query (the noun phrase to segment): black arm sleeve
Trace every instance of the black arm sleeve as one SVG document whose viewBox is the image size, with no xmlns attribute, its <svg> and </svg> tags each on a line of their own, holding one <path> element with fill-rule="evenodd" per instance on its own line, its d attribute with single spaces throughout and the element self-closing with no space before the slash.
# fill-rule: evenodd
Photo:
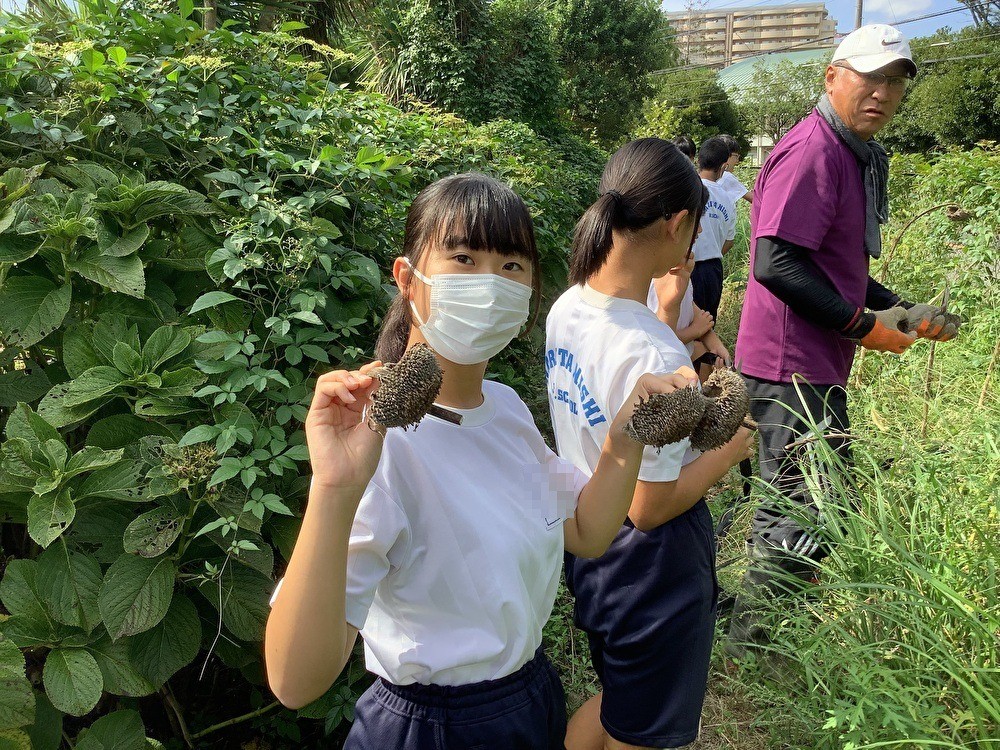
<svg viewBox="0 0 1000 750">
<path fill-rule="evenodd" d="M 912 303 L 906 303 L 897 295 L 889 290 L 873 278 L 868 277 L 865 306 L 869 309 L 874 310 L 886 310 L 892 307 L 897 306 L 912 307 Z"/>
<path fill-rule="evenodd" d="M 812 259 L 810 250 L 779 238 L 762 237 L 757 239 L 753 269 L 754 278 L 801 317 L 815 324 L 854 338 L 861 338 L 871 331 L 875 322 L 874 316 L 860 310 L 843 299 Z"/>
</svg>

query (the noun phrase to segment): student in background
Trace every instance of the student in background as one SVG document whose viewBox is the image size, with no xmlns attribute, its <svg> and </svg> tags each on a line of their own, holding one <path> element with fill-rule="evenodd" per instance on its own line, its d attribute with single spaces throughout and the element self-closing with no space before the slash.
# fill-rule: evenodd
<svg viewBox="0 0 1000 750">
<path fill-rule="evenodd" d="M 734 203 L 727 192 L 718 182 L 724 173 L 725 165 L 730 155 L 730 150 L 723 138 L 716 136 L 705 141 L 699 150 L 698 161 L 699 174 L 708 192 L 708 198 L 701 224 L 701 231 L 694 244 L 695 268 L 691 276 L 695 304 L 712 315 L 713 319 L 717 318 L 723 287 L 723 257 L 733 245 L 736 229 L 736 211 Z"/>
<path fill-rule="evenodd" d="M 752 192 L 731 172 L 740 162 L 742 157 L 739 144 L 733 136 L 727 135 L 717 136 L 722 139 L 730 150 L 730 156 L 725 165 L 725 171 L 718 182 L 729 194 L 735 205 L 742 199 L 752 204 Z"/>
<path fill-rule="evenodd" d="M 697 150 L 695 142 L 688 136 L 682 135 L 676 137 L 671 141 L 693 164 L 696 162 Z"/>
<path fill-rule="evenodd" d="M 576 598 L 575 621 L 588 635 L 593 665 L 602 683 L 603 693 L 587 702 L 571 720 L 566 740 L 569 750 L 684 746 L 696 739 L 707 680 L 718 594 L 713 523 L 703 494 L 753 449 L 749 431 L 743 429 L 728 444 L 713 452 L 692 455 L 684 465 L 689 440 L 646 450 L 629 514 L 605 555 L 591 561 L 567 554 L 566 581 Z M 619 148 L 606 165 L 599 186 L 600 198 L 588 208 L 576 227 L 570 270 L 571 287 L 555 302 L 547 317 L 546 360 L 549 402 L 559 454 L 585 473 L 593 471 L 611 427 L 603 415 L 617 411 L 638 376 L 649 369 L 670 372 L 692 364 L 685 348 L 647 305 L 651 280 L 680 265 L 689 250 L 709 193 L 688 160 L 671 142 L 647 137 Z"/>
<path fill-rule="evenodd" d="M 715 367 L 730 366 L 731 362 L 729 351 L 714 330 L 714 320 L 711 315 L 694 304 L 690 277 L 695 265 L 693 253 L 689 253 L 685 261 L 659 278 L 653 279 L 647 303 L 661 321 L 670 327 L 687 349 L 701 381 L 705 381 Z"/>
<path fill-rule="evenodd" d="M 643 450 L 622 431 L 637 399 L 687 385 L 694 372 L 662 377 L 641 373 L 616 406 L 601 413 L 607 429 L 594 466 L 585 474 L 547 448 L 525 403 L 509 387 L 483 379 L 489 359 L 504 348 L 530 317 L 530 300 L 538 295 L 539 263 L 530 216 L 522 200 L 509 187 L 485 175 L 469 174 L 444 178 L 422 190 L 409 209 L 401 256 L 392 267 L 399 294 L 384 319 L 375 352 L 382 359 L 396 362 L 408 347 L 426 342 L 434 351 L 444 375 L 437 403 L 463 416 L 459 425 L 428 414 L 415 430 L 389 429 L 384 438 L 366 425 L 365 410 L 379 384 L 370 372 L 377 362 L 352 372 L 340 370 L 320 376 L 305 425 L 313 476 L 303 524 L 286 572 L 273 593 L 264 639 L 268 683 L 283 705 L 298 709 L 324 694 L 346 665 L 359 631 L 364 639 L 366 667 L 379 677 L 360 699 L 344 750 L 471 748 L 562 750 L 566 728 L 565 699 L 558 677 L 541 650 L 541 633 L 553 606 L 564 549 L 582 557 L 600 555 L 618 532 L 632 499 Z"/>
</svg>

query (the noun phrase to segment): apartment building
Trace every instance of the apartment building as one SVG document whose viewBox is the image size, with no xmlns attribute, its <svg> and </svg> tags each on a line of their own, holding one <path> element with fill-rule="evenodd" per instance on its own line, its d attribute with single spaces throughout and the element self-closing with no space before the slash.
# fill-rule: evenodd
<svg viewBox="0 0 1000 750">
<path fill-rule="evenodd" d="M 687 63 L 725 66 L 744 57 L 785 49 L 806 50 L 828 47 L 837 32 L 837 21 L 830 16 L 824 2 L 797 4 L 710 9 L 692 9 L 665 14 L 676 34 L 675 41 Z"/>
</svg>

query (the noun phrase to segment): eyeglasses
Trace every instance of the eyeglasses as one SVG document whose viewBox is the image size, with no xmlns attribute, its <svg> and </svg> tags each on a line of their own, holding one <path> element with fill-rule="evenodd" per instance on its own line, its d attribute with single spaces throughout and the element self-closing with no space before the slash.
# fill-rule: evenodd
<svg viewBox="0 0 1000 750">
<path fill-rule="evenodd" d="M 861 78 L 873 89 L 880 87 L 881 85 L 886 84 L 890 90 L 897 91 L 904 91 L 912 78 L 908 75 L 888 76 L 880 73 L 874 72 L 865 73 L 858 71 L 844 63 L 833 63 L 834 67 L 842 68 L 850 71 Z"/>
</svg>

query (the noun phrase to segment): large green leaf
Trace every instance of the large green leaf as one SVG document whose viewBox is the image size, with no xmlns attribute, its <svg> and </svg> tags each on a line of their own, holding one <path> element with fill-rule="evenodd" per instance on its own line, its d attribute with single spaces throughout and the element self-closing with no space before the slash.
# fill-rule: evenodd
<svg viewBox="0 0 1000 750">
<path fill-rule="evenodd" d="M 257 642 L 262 641 L 265 624 L 269 613 L 268 600 L 269 592 L 273 585 L 270 578 L 250 568 L 239 565 L 227 565 L 220 580 L 206 582 L 199 586 L 199 591 L 217 610 L 221 611 L 223 624 L 237 638 L 244 641 Z"/>
<path fill-rule="evenodd" d="M 141 358 L 138 352 L 137 352 L 123 342 L 118 342 L 115 346 L 113 352 L 113 362 L 115 367 L 121 372 L 132 377 L 137 377 L 143 373 L 143 367 Z"/>
<path fill-rule="evenodd" d="M 112 187 L 120 183 L 120 177 L 112 171 L 93 162 L 79 161 L 65 164 L 50 165 L 46 172 L 76 187 L 94 191 L 101 187 Z"/>
<path fill-rule="evenodd" d="M 177 416 L 198 410 L 202 405 L 192 399 L 173 396 L 161 397 L 154 394 L 137 400 L 134 406 L 135 415 L 150 417 Z"/>
<path fill-rule="evenodd" d="M 99 599 L 101 614 L 109 633 L 116 640 L 122 637 L 142 632 L 155 626 L 165 615 L 171 600 L 176 570 L 173 561 L 163 558 L 149 559 L 123 553 L 111 566 L 105 576 Z"/>
<path fill-rule="evenodd" d="M 70 387 L 75 380 L 68 383 L 61 383 L 52 387 L 38 405 L 38 412 L 47 422 L 56 427 L 63 427 L 80 422 L 86 419 L 107 403 L 112 400 L 113 396 L 102 396 L 78 406 L 67 406 L 65 400 L 70 391 Z"/>
<path fill-rule="evenodd" d="M 59 327 L 69 310 L 72 294 L 71 285 L 57 286 L 47 279 L 37 276 L 8 278 L 0 289 L 0 331 L 4 345 L 25 348 L 32 346 L 42 340 Z"/>
<path fill-rule="evenodd" d="M 148 225 L 141 224 L 123 232 L 116 226 L 105 224 L 98 225 L 98 245 L 103 255 L 115 257 L 122 257 L 130 255 L 138 251 L 149 236 L 150 231 Z"/>
<path fill-rule="evenodd" d="M 162 373 L 160 386 L 152 390 L 155 396 L 159 398 L 163 397 L 188 396 L 193 395 L 197 387 L 206 382 L 207 376 L 201 372 L 189 367 L 186 367 Z"/>
<path fill-rule="evenodd" d="M 125 528 L 134 517 L 134 510 L 125 504 L 116 502 L 82 502 L 73 525 L 72 537 L 74 542 L 85 545 L 102 564 L 110 564 L 119 558 L 123 552 L 122 540 Z"/>
<path fill-rule="evenodd" d="M 38 590 L 37 579 L 37 561 L 26 559 L 12 559 L 7 563 L 2 581 L 0 581 L 0 599 L 7 611 L 13 615 L 23 616 L 27 619 L 46 622 L 51 619 L 45 599 Z"/>
<path fill-rule="evenodd" d="M 30 683 L 26 676 L 24 655 L 13 642 L 5 638 L 0 638 L 0 731 L 20 728 L 32 724 L 35 718 L 35 700 Z"/>
<path fill-rule="evenodd" d="M 68 384 L 62 402 L 64 407 L 73 407 L 80 406 L 111 393 L 124 382 L 125 377 L 116 367 L 106 366 L 97 366 L 88 370 Z"/>
<path fill-rule="evenodd" d="M 146 371 L 152 371 L 184 350 L 191 342 L 191 335 L 182 328 L 174 326 L 161 326 L 154 331 L 144 345 L 141 353 L 143 365 Z"/>
<path fill-rule="evenodd" d="M 81 648 L 57 648 L 48 653 L 43 670 L 43 681 L 46 692 L 54 706 L 61 711 L 76 716 L 83 716 L 95 707 L 103 691 L 103 680 L 101 672 L 94 657 Z"/>
<path fill-rule="evenodd" d="M 87 646 L 88 652 L 92 654 L 100 667 L 104 682 L 104 690 L 113 694 L 132 697 L 142 697 L 155 692 L 157 686 L 140 673 L 130 656 L 130 642 L 135 636 L 114 641 L 106 634 L 96 642 Z"/>
<path fill-rule="evenodd" d="M 101 318 L 94 326 L 91 343 L 98 357 L 102 359 L 104 363 L 109 364 L 113 363 L 113 352 L 115 344 L 122 342 L 138 352 L 141 348 L 137 324 L 120 314 L 110 314 Z"/>
<path fill-rule="evenodd" d="M 106 450 L 93 446 L 86 446 L 72 456 L 65 466 L 64 477 L 73 477 L 85 472 L 93 471 L 118 464 L 121 460 L 124 452 L 121 448 L 114 450 Z"/>
<path fill-rule="evenodd" d="M 184 594 L 176 594 L 164 619 L 156 627 L 129 639 L 129 652 L 133 663 L 142 674 L 155 685 L 160 686 L 180 669 L 193 661 L 199 651 L 202 630 L 200 618 L 194 604 Z"/>
<path fill-rule="evenodd" d="M 8 730 L 6 731 L 0 731 L 0 750 L 33 750 L 31 742 L 31 737 L 24 730 Z"/>
<path fill-rule="evenodd" d="M 117 414 L 100 419 L 91 426 L 86 439 L 86 445 L 93 445 L 108 450 L 118 448 L 132 449 L 137 445 L 140 438 L 149 435 L 169 435 L 169 429 L 157 423 L 142 419 L 131 414 Z"/>
<path fill-rule="evenodd" d="M 144 727 L 140 715 L 134 710 L 120 710 L 102 717 L 81 733 L 75 746 L 75 750 L 146 750 L 147 744 Z"/>
<path fill-rule="evenodd" d="M 91 246 L 82 252 L 76 259 L 67 262 L 67 268 L 108 289 L 141 299 L 144 297 L 145 281 L 142 260 L 136 255 L 118 257 L 103 255 L 97 246 Z"/>
<path fill-rule="evenodd" d="M 49 621 L 33 619 L 19 615 L 14 615 L 0 622 L 0 632 L 21 648 L 51 647 L 60 641 L 60 635 L 69 635 L 66 633 L 59 634 L 56 627 L 61 627 Z M 74 645 L 81 645 L 74 642 Z"/>
<path fill-rule="evenodd" d="M 44 237 L 39 235 L 21 235 L 9 233 L 0 234 L 0 264 L 15 264 L 20 263 L 34 256 L 42 244 Z"/>
<path fill-rule="evenodd" d="M 56 709 L 43 691 L 35 690 L 35 719 L 33 725 L 27 729 L 30 737 L 32 750 L 58 750 L 62 740 L 63 714 Z"/>
<path fill-rule="evenodd" d="M 193 304 L 187 314 L 192 315 L 202 310 L 215 307 L 219 305 L 231 302 L 239 302 L 239 298 L 227 292 L 221 291 L 212 291 L 201 295 Z"/>
<path fill-rule="evenodd" d="M 100 364 L 105 364 L 99 358 L 91 342 L 94 330 L 88 325 L 74 325 L 63 332 L 62 362 L 71 378 L 79 377 L 85 371 Z"/>
<path fill-rule="evenodd" d="M 90 497 L 99 497 L 132 502 L 141 502 L 146 499 L 143 494 L 144 487 L 142 478 L 143 468 L 140 461 L 124 460 L 112 466 L 96 471 L 89 475 L 75 491 L 74 496 L 78 499 Z"/>
<path fill-rule="evenodd" d="M 0 408 L 10 409 L 14 407 L 17 402 L 32 402 L 42 398 L 52 385 L 45 371 L 38 365 L 21 370 L 16 370 L 0 374 Z"/>
<path fill-rule="evenodd" d="M 33 445 L 37 446 L 50 439 L 59 440 L 60 436 L 57 430 L 44 419 L 33 411 L 27 404 L 21 403 L 14 410 L 9 417 L 6 427 L 6 434 L 8 438 L 20 438 Z"/>
<path fill-rule="evenodd" d="M 62 542 L 49 548 L 39 556 L 36 577 L 38 592 L 47 601 L 55 619 L 67 625 L 79 626 L 89 632 L 101 621 L 98 599 L 103 578 L 100 565 L 96 559 L 86 554 L 70 551 L 65 543 Z"/>
<path fill-rule="evenodd" d="M 159 507 L 139 515 L 126 529 L 123 544 L 125 552 L 151 558 L 160 556 L 170 547 L 180 534 L 184 517 L 175 509 L 168 507 Z"/>
<path fill-rule="evenodd" d="M 29 502 L 27 510 L 28 514 L 28 532 L 32 539 L 42 547 L 47 547 L 67 529 L 75 516 L 75 505 L 71 497 L 69 489 L 65 488 L 58 491 L 53 491 L 41 496 L 35 496 Z"/>
</svg>

